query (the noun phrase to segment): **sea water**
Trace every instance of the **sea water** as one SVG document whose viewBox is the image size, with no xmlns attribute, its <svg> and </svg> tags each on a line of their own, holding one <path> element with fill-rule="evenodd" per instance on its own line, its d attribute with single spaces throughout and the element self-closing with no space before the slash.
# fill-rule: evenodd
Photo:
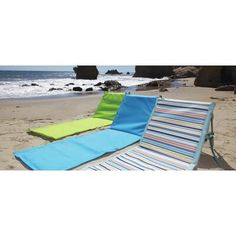
<svg viewBox="0 0 236 236">
<path fill-rule="evenodd" d="M 153 81 L 153 79 L 148 78 L 136 77 L 132 77 L 132 75 L 111 75 L 99 74 L 97 80 L 87 80 L 81 79 L 79 80 L 75 79 L 75 74 L 71 71 L 0 71 L 0 99 L 21 98 L 36 98 L 52 96 L 75 96 L 83 94 L 92 93 L 90 92 L 86 92 L 86 88 L 92 88 L 94 93 L 102 92 L 102 89 L 98 86 L 93 86 L 100 82 L 102 83 L 107 80 L 117 80 L 123 86 L 127 87 L 127 91 L 130 88 Z M 77 87 L 78 86 L 82 88 L 82 92 L 77 92 L 73 91 L 73 87 Z M 53 88 L 61 90 L 48 91 Z M 74 84 L 68 85 L 70 83 Z"/>
</svg>

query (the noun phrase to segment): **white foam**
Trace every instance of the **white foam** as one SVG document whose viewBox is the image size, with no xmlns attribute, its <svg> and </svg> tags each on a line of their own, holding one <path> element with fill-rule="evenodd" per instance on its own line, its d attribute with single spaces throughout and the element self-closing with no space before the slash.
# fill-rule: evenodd
<svg viewBox="0 0 236 236">
<path fill-rule="evenodd" d="M 130 75 L 99 75 L 97 80 L 78 80 L 70 78 L 56 79 L 48 79 L 30 80 L 26 80 L 7 82 L 1 81 L 0 86 L 0 99 L 7 98 L 25 98 L 45 96 L 64 95 L 68 94 L 81 93 L 86 93 L 85 90 L 90 87 L 92 87 L 93 91 L 97 91 L 101 90 L 98 86 L 94 86 L 95 84 L 109 80 L 117 80 L 121 85 L 126 87 L 135 86 L 147 83 L 154 79 L 138 77 L 134 78 Z M 78 86 L 84 90 L 82 92 L 78 92 L 72 91 L 72 88 Z M 61 88 L 62 90 L 49 91 L 50 88 Z M 40 86 L 32 86 L 31 83 L 35 83 Z M 64 86 L 69 83 L 74 83 L 74 85 Z M 22 87 L 23 84 L 28 84 L 29 86 Z M 161 80 L 166 80 L 169 78 L 164 78 Z"/>
</svg>

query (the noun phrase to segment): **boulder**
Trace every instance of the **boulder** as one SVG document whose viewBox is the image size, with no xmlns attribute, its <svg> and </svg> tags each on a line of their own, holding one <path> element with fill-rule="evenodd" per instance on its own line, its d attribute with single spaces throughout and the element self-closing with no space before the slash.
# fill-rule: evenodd
<svg viewBox="0 0 236 236">
<path fill-rule="evenodd" d="M 31 83 L 31 86 L 41 86 L 39 84 L 35 83 Z"/>
<path fill-rule="evenodd" d="M 104 82 L 105 87 L 109 88 L 107 89 L 113 91 L 115 90 L 119 90 L 118 89 L 122 88 L 122 86 L 118 81 L 114 80 L 108 80 Z"/>
<path fill-rule="evenodd" d="M 222 85 L 224 86 L 220 86 L 215 89 L 215 91 L 234 91 L 235 87 L 235 85 Z"/>
<path fill-rule="evenodd" d="M 65 84 L 65 86 L 76 85 L 73 83 L 67 83 L 69 84 Z"/>
<path fill-rule="evenodd" d="M 130 75 L 130 72 L 127 72 L 126 75 Z"/>
<path fill-rule="evenodd" d="M 93 88 L 91 87 L 88 88 L 87 87 L 85 91 L 93 91 Z"/>
<path fill-rule="evenodd" d="M 163 87 L 161 87 L 159 91 L 161 92 L 165 92 L 169 90 Z"/>
<path fill-rule="evenodd" d="M 108 91 L 108 88 L 106 87 L 101 87 L 99 88 L 103 91 Z"/>
<path fill-rule="evenodd" d="M 197 86 L 208 87 L 212 87 L 216 88 L 222 85 L 227 85 L 236 84 L 236 66 L 202 66 L 200 70 L 194 83 L 196 87 Z"/>
<path fill-rule="evenodd" d="M 146 84 L 146 87 L 159 87 L 160 85 L 160 81 L 154 80 L 156 81 L 152 81 Z"/>
<path fill-rule="evenodd" d="M 192 77 L 196 77 L 200 68 L 196 66 L 181 66 L 183 67 L 178 67 L 174 69 L 173 68 L 174 73 L 174 77 L 177 78 L 183 78 Z"/>
<path fill-rule="evenodd" d="M 77 66 L 73 68 L 73 69 L 76 74 L 76 79 L 89 79 L 93 80 L 97 79 L 97 77 L 99 73 L 96 66 Z"/>
<path fill-rule="evenodd" d="M 48 91 L 60 90 L 64 90 L 61 88 L 50 88 Z"/>
<path fill-rule="evenodd" d="M 99 82 L 98 83 L 93 86 L 101 86 L 102 84 L 103 83 Z"/>
<path fill-rule="evenodd" d="M 112 69 L 114 70 L 108 70 L 105 74 L 115 75 L 119 75 L 123 73 L 117 71 L 119 70 L 116 69 Z"/>
<path fill-rule="evenodd" d="M 114 86 L 121 86 L 121 85 L 118 81 L 114 80 L 108 80 L 104 82 L 104 85 L 109 87 Z"/>
<path fill-rule="evenodd" d="M 140 77 L 157 78 L 161 78 L 167 76 L 172 76 L 174 74 L 172 66 L 135 66 L 135 72 L 133 77 Z"/>
<path fill-rule="evenodd" d="M 122 88 L 122 85 L 116 80 L 108 80 L 104 82 L 104 86 L 103 87 L 99 87 L 104 91 L 114 91 Z"/>
<path fill-rule="evenodd" d="M 73 87 L 73 91 L 81 91 L 84 90 L 80 87 Z"/>
<path fill-rule="evenodd" d="M 25 87 L 31 86 L 27 84 L 24 84 L 20 86 Z"/>
</svg>

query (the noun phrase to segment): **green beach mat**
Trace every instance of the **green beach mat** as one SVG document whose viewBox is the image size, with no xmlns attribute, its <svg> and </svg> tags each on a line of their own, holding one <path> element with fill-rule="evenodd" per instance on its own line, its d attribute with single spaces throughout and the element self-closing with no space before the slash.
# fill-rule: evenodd
<svg viewBox="0 0 236 236">
<path fill-rule="evenodd" d="M 96 110 L 95 114 L 91 117 L 85 118 L 78 120 L 70 121 L 62 123 L 50 125 L 48 126 L 30 129 L 30 132 L 34 134 L 42 137 L 51 139 L 55 140 L 60 139 L 65 137 L 83 132 L 90 130 L 111 125 L 114 118 L 125 95 L 124 93 L 117 93 L 105 92 Z"/>
</svg>

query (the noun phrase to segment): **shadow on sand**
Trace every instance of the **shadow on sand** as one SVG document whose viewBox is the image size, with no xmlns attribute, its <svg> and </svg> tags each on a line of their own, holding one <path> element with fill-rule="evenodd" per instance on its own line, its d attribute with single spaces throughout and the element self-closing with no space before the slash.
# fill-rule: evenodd
<svg viewBox="0 0 236 236">
<path fill-rule="evenodd" d="M 218 164 L 214 161 L 211 155 L 204 153 L 201 154 L 201 158 L 200 158 L 198 166 L 198 170 L 209 170 L 213 169 L 218 170 L 236 170 L 230 166 L 224 159 L 222 155 L 220 155 L 217 151 L 218 157 Z"/>
</svg>

